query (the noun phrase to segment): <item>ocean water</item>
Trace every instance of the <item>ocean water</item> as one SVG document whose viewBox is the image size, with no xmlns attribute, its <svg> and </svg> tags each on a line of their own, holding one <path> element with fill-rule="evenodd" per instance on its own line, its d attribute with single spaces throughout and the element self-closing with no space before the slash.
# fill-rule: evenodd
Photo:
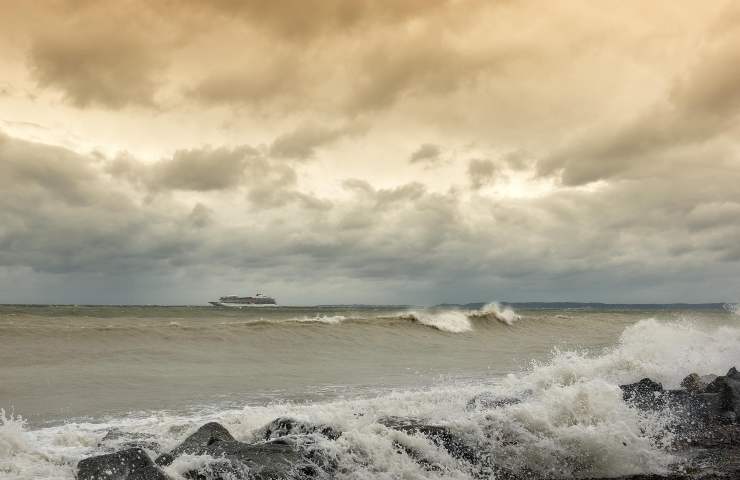
<svg viewBox="0 0 740 480">
<path fill-rule="evenodd" d="M 284 307 L 234 310 L 206 307 L 0 306 L 0 472 L 0 479 L 72 479 L 79 459 L 113 450 L 121 440 L 101 441 L 110 429 L 145 435 L 166 451 L 206 421 L 221 421 L 239 440 L 250 441 L 253 431 L 282 414 L 334 426 L 345 433 L 336 441 L 324 440 L 319 446 L 340 465 L 338 478 L 472 478 L 468 467 L 427 441 L 385 427 L 377 421 L 384 416 L 413 417 L 452 429 L 471 446 L 505 467 L 567 478 L 661 472 L 677 461 L 670 450 L 669 413 L 641 414 L 623 403 L 618 385 L 649 377 L 675 388 L 688 372 L 721 374 L 740 362 L 740 316 L 734 307 L 645 307 L 593 306 L 586 308 L 503 307 L 492 303 L 480 309 L 380 307 Z M 524 398 L 522 403 L 492 410 L 469 408 L 469 399 L 483 393 Z M 167 468 L 174 479 L 197 461 L 206 468 L 210 458 L 185 458 Z M 436 466 L 430 471 L 397 448 L 396 443 L 410 445 Z"/>
</svg>

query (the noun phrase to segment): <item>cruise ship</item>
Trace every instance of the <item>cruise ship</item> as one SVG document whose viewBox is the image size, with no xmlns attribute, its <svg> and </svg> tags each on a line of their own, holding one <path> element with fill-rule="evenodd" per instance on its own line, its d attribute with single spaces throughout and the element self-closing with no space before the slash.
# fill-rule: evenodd
<svg viewBox="0 0 740 480">
<path fill-rule="evenodd" d="M 274 298 L 259 293 L 254 296 L 241 297 L 236 295 L 229 295 L 220 297 L 218 301 L 209 301 L 211 305 L 223 307 L 238 307 L 236 308 L 244 307 L 267 306 L 276 306 L 277 304 Z"/>
</svg>

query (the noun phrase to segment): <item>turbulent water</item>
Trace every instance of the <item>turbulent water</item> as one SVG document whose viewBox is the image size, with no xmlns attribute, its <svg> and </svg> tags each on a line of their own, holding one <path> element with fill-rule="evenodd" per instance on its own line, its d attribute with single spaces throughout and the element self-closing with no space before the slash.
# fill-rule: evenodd
<svg viewBox="0 0 740 480">
<path fill-rule="evenodd" d="M 249 441 L 253 431 L 281 414 L 332 425 L 345 433 L 337 440 L 319 445 L 339 464 L 339 478 L 471 478 L 465 466 L 431 443 L 388 428 L 377 422 L 382 416 L 408 416 L 453 429 L 472 446 L 511 470 L 526 470 L 563 478 L 661 472 L 675 461 L 666 446 L 671 440 L 665 415 L 640 413 L 623 402 L 618 385 L 649 377 L 675 388 L 688 372 L 721 373 L 740 362 L 740 316 L 734 308 L 521 308 L 514 310 L 492 304 L 475 311 L 457 308 L 418 309 L 379 307 L 288 307 L 233 310 L 202 307 L 142 307 L 0 306 L 0 436 L 0 479 L 73 479 L 77 460 L 112 450 L 116 441 L 100 442 L 110 429 L 149 435 L 166 451 L 199 426 L 213 420 L 223 423 L 239 440 Z M 522 403 L 485 411 L 468 406 L 469 399 L 486 392 L 525 398 Z M 430 472 L 396 447 L 398 442 L 409 444 L 438 467 Z M 175 478 L 193 462 L 209 463 L 209 458 L 184 458 L 167 468 Z"/>
</svg>

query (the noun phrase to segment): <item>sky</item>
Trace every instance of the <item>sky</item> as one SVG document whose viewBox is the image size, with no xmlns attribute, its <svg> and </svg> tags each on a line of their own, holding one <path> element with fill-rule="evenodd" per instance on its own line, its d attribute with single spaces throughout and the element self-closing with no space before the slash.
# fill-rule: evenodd
<svg viewBox="0 0 740 480">
<path fill-rule="evenodd" d="M 0 3 L 0 303 L 87 303 L 202 304 L 223 294 L 266 292 L 285 304 L 367 303 L 396 304 L 490 301 L 708 302 L 740 300 L 740 2 L 720 0 L 622 0 L 549 2 L 522 0 L 198 0 L 53 1 Z"/>
</svg>

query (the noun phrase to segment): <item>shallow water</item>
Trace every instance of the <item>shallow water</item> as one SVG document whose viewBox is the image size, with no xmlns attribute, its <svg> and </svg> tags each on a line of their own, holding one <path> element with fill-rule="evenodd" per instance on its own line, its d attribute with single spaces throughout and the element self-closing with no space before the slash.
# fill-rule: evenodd
<svg viewBox="0 0 740 480">
<path fill-rule="evenodd" d="M 152 434 L 165 449 L 176 444 L 192 429 L 209 420 L 222 421 L 239 439 L 249 440 L 252 431 L 279 415 L 288 414 L 335 425 L 346 432 L 339 441 L 324 445 L 346 463 L 350 478 L 429 478 L 414 461 L 394 452 L 392 433 L 375 422 L 382 415 L 422 416 L 432 423 L 451 425 L 478 446 L 495 454 L 499 463 L 525 462 L 514 466 L 564 475 L 620 474 L 659 471 L 670 463 L 670 456 L 649 433 L 664 426 L 665 418 L 646 418 L 623 403 L 617 385 L 648 376 L 675 388 L 687 372 L 722 373 L 740 361 L 740 316 L 726 309 L 534 309 L 485 315 L 453 309 L 428 310 L 397 308 L 281 308 L 230 310 L 201 307 L 4 307 L 0 307 L 0 406 L 7 410 L 0 424 L 0 472 L 11 478 L 71 478 L 77 460 L 115 446 L 97 444 L 111 427 Z M 475 394 L 486 391 L 528 396 L 525 403 L 486 413 L 466 410 L 465 405 Z M 448 466 L 433 474 L 443 478 L 468 478 L 470 473 L 437 450 L 427 453 Z M 486 428 L 518 438 L 516 444 L 492 442 Z"/>
</svg>

